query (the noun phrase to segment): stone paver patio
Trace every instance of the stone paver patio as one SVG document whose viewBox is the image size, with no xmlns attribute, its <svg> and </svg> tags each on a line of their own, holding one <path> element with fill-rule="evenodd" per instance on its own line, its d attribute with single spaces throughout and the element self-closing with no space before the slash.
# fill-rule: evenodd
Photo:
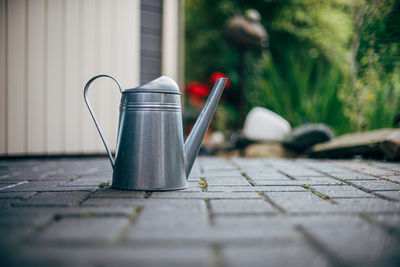
<svg viewBox="0 0 400 267">
<path fill-rule="evenodd" d="M 400 266 L 400 164 L 374 161 L 321 161 L 305 159 L 291 160 L 278 159 L 208 158 L 198 158 L 189 179 L 189 186 L 186 190 L 170 192 L 136 192 L 115 190 L 106 185 L 113 173 L 106 158 L 0 160 L 0 266 L 286 266 Z"/>
</svg>

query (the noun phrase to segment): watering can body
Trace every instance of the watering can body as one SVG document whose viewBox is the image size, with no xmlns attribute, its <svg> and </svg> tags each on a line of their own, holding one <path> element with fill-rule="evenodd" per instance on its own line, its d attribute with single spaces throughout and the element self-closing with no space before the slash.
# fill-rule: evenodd
<svg viewBox="0 0 400 267">
<path fill-rule="evenodd" d="M 216 83 L 185 144 L 183 134 L 180 92 L 176 83 L 170 78 L 163 76 L 136 88 L 123 90 L 117 80 L 107 75 L 98 75 L 89 80 L 84 89 L 84 98 L 107 151 L 113 170 L 112 186 L 119 189 L 153 191 L 162 191 L 184 189 L 187 185 L 187 180 L 204 136 L 221 95 L 226 81 L 226 78 L 219 79 Z M 87 91 L 91 82 L 100 77 L 107 77 L 116 81 L 122 94 L 120 106 L 120 112 L 117 141 L 117 147 L 114 160 L 87 98 Z"/>
</svg>

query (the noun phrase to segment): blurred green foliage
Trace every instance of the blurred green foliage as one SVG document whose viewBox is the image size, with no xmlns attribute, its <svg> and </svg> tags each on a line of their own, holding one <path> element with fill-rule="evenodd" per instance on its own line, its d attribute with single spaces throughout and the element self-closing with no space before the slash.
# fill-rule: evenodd
<svg viewBox="0 0 400 267">
<path fill-rule="evenodd" d="M 245 91 L 247 110 L 255 106 L 266 107 L 285 117 L 294 127 L 306 122 L 323 122 L 332 126 L 337 134 L 360 130 L 365 130 L 383 127 L 393 127 L 393 123 L 399 109 L 400 97 L 400 0 L 332 0 L 328 1 L 312 0 L 187 0 L 185 4 L 186 49 L 185 54 L 185 72 L 187 81 L 206 81 L 212 72 L 221 71 L 228 75 L 231 81 L 231 88 L 227 89 L 228 95 L 234 96 L 239 86 L 239 52 L 225 41 L 223 34 L 225 23 L 233 14 L 242 14 L 249 8 L 257 9 L 261 14 L 261 22 L 269 34 L 269 49 L 262 51 L 248 51 L 247 56 L 247 81 Z M 220 130 L 231 126 L 237 116 L 226 100 L 217 111 L 217 119 L 214 126 Z"/>
</svg>

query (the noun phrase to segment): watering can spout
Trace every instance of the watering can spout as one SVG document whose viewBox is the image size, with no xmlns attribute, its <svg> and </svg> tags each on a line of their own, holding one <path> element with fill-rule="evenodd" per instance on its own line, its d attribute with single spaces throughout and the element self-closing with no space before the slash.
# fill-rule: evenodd
<svg viewBox="0 0 400 267">
<path fill-rule="evenodd" d="M 187 139 L 184 146 L 185 150 L 185 164 L 184 162 L 185 167 L 186 177 L 188 178 L 196 157 L 199 151 L 204 137 L 214 113 L 228 78 L 219 78 L 214 85 L 212 90 L 206 102 L 206 103 L 198 117 Z"/>
</svg>

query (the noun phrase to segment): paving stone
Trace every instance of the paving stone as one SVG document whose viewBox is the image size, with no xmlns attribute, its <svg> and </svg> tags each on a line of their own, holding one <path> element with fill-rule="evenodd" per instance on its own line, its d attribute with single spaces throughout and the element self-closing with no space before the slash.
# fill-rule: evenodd
<svg viewBox="0 0 400 267">
<path fill-rule="evenodd" d="M 158 192 L 129 191 L 98 187 L 99 183 L 110 179 L 113 172 L 106 157 L 102 158 L 11 160 L 0 160 L 0 257 L 4 266 L 159 266 L 263 266 L 267 265 L 288 266 L 397 266 L 399 246 L 398 241 L 400 205 L 398 188 L 400 164 L 387 162 L 347 160 L 341 161 L 302 159 L 259 159 L 198 157 L 188 181 L 188 188 L 180 191 Z M 198 183 L 204 177 L 208 183 L 208 188 L 202 188 Z M 356 186 L 350 186 L 342 182 L 342 178 Z M 331 199 L 323 199 L 318 193 L 326 195 Z M 357 185 L 366 186 L 359 191 Z M 362 190 L 373 190 L 369 194 Z M 308 191 L 303 185 L 309 184 Z"/>
<path fill-rule="evenodd" d="M 4 252 L 4 250 L 15 247 L 18 247 L 21 242 L 30 238 L 36 231 L 36 229 L 30 225 L 26 226 L 18 225 L 20 226 L 15 226 L 12 228 L 0 228 L 0 247 L 1 251 L 0 253 L 1 257 Z M 2 266 L 6 266 L 8 265 L 3 265 L 4 259 L 4 257 L 2 257 Z"/>
<path fill-rule="evenodd" d="M 285 179 L 283 180 L 289 179 L 289 177 L 281 173 L 274 170 L 271 170 L 271 172 L 267 171 L 261 172 L 259 171 L 255 172 L 251 171 L 247 171 L 245 172 L 246 176 L 247 176 L 252 179 L 265 180 L 278 180 Z"/>
<path fill-rule="evenodd" d="M 133 207 L 138 205 L 142 205 L 145 201 L 145 199 L 140 198 L 120 197 L 121 198 L 115 197 L 104 198 L 102 197 L 91 197 L 82 202 L 80 206 L 87 207 L 91 206 L 104 207 Z"/>
<path fill-rule="evenodd" d="M 36 194 L 36 192 L 4 192 L 0 191 L 0 199 L 12 198 L 19 199 L 26 199 Z"/>
<path fill-rule="evenodd" d="M 376 180 L 372 181 L 351 181 L 352 184 L 356 186 L 365 190 L 374 191 L 383 191 L 396 190 L 400 190 L 400 184 L 398 184 L 383 180 Z"/>
<path fill-rule="evenodd" d="M 369 165 L 363 162 L 351 161 L 335 161 L 335 162 L 338 166 L 342 166 L 357 172 L 363 173 L 374 176 L 391 175 L 396 175 L 395 171 L 380 168 L 370 165 Z"/>
<path fill-rule="evenodd" d="M 5 228 L 9 230 L 13 229 L 15 227 L 26 227 L 28 226 L 35 227 L 39 225 L 44 224 L 50 221 L 53 217 L 53 215 L 57 212 L 53 209 L 35 208 L 35 209 L 23 207 L 14 207 L 0 212 L 0 228 Z"/>
<path fill-rule="evenodd" d="M 188 187 L 182 190 L 179 191 L 186 192 L 201 192 L 202 190 L 202 188 L 199 183 L 200 182 L 200 178 L 198 181 L 188 181 L 187 186 Z"/>
<path fill-rule="evenodd" d="M 11 207 L 13 205 L 18 203 L 19 201 L 20 203 L 20 199 L 7 198 L 5 199 L 0 199 L 0 210 L 7 209 Z"/>
<path fill-rule="evenodd" d="M 342 180 L 342 179 L 351 181 L 356 180 L 377 180 L 378 178 L 374 176 L 359 173 L 350 172 L 341 174 L 333 173 L 328 174 L 340 180 Z"/>
<path fill-rule="evenodd" d="M 235 214 L 237 213 L 229 214 L 220 213 L 218 214 L 214 214 L 213 219 L 214 224 L 218 227 L 244 228 L 255 227 L 259 227 L 261 226 L 266 227 L 270 222 L 272 217 L 278 215 L 274 214 L 259 213 L 257 214 Z M 283 219 L 282 217 L 279 218 Z"/>
<path fill-rule="evenodd" d="M 142 191 L 136 191 L 122 190 L 114 189 L 110 187 L 106 187 L 108 188 L 101 188 L 96 191 L 91 197 L 94 198 L 98 197 L 99 198 L 114 198 L 112 197 L 121 198 L 142 198 L 145 196 L 146 192 Z"/>
<path fill-rule="evenodd" d="M 256 186 L 254 187 L 255 191 L 264 192 L 306 192 L 307 190 L 303 187 L 299 185 L 298 186 L 294 186 L 280 185 L 276 186 L 272 185 L 273 186 Z"/>
<path fill-rule="evenodd" d="M 253 180 L 256 184 L 256 186 L 300 186 L 306 183 L 303 181 L 286 179 L 284 180 Z"/>
<path fill-rule="evenodd" d="M 255 187 L 248 184 L 249 185 L 237 186 L 233 185 L 229 186 L 211 185 L 208 185 L 207 190 L 207 192 L 252 192 L 257 191 Z"/>
<path fill-rule="evenodd" d="M 85 191 L 94 192 L 100 188 L 96 185 L 84 185 L 80 186 L 78 185 L 74 186 L 70 186 L 58 184 L 56 186 L 45 191 L 42 192 L 56 192 L 75 191 Z"/>
<path fill-rule="evenodd" d="M 376 213 L 385 212 L 400 212 L 400 202 L 395 202 L 382 199 L 374 198 L 345 198 L 341 199 L 333 199 L 339 205 L 335 205 L 336 211 L 347 212 L 359 213 L 366 212 Z"/>
<path fill-rule="evenodd" d="M 326 195 L 330 197 L 331 198 L 344 198 L 365 197 L 369 197 L 374 198 L 375 196 L 371 194 L 369 194 L 363 191 L 348 185 L 345 184 L 343 185 L 328 186 L 314 185 L 313 184 L 312 189 L 324 195 Z"/>
<path fill-rule="evenodd" d="M 74 206 L 79 204 L 79 202 L 90 196 L 91 192 L 42 192 L 30 198 L 30 199 L 15 203 L 15 205 L 22 206 Z"/>
<path fill-rule="evenodd" d="M 370 216 L 373 221 L 391 228 L 394 229 L 400 230 L 400 214 L 380 214 L 376 215 L 370 215 Z"/>
<path fill-rule="evenodd" d="M 240 229 L 223 227 L 205 227 L 187 228 L 183 227 L 179 228 L 168 228 L 158 227 L 144 230 L 132 227 L 127 233 L 127 242 L 128 244 L 141 242 L 148 243 L 156 242 L 161 244 L 172 245 L 179 245 L 186 244 L 189 246 L 205 244 L 213 244 L 218 243 L 222 245 L 228 244 L 245 245 L 258 245 L 275 244 L 279 243 L 283 245 L 287 243 L 296 242 L 300 236 L 293 228 L 287 228 L 281 231 L 273 231 L 265 227 L 249 228 L 249 227 Z"/>
<path fill-rule="evenodd" d="M 59 182 L 57 181 L 40 181 L 36 182 L 25 182 L 23 183 L 21 182 L 12 187 L 5 188 L 1 191 L 6 192 L 38 192 L 49 191 L 55 188 Z"/>
<path fill-rule="evenodd" d="M 333 204 L 331 204 L 308 191 L 306 192 L 265 192 L 265 195 L 269 198 L 279 207 L 283 208 L 286 212 L 293 213 L 305 213 L 309 212 L 313 213 L 317 212 L 322 213 L 328 213 L 333 211 Z"/>
<path fill-rule="evenodd" d="M 249 184 L 243 176 L 237 177 L 210 177 L 206 176 L 206 180 L 209 185 L 238 185 L 240 186 L 245 185 L 249 185 Z"/>
<path fill-rule="evenodd" d="M 254 180 L 257 186 L 301 186 L 305 184 L 308 184 L 309 186 L 316 185 L 336 185 L 341 183 L 341 182 L 330 178 L 324 177 L 312 177 L 314 178 L 309 178 L 309 180 L 306 179 L 302 180 Z"/>
<path fill-rule="evenodd" d="M 386 169 L 391 170 L 398 172 L 400 172 L 400 165 L 398 163 L 386 162 L 375 161 L 371 164 L 378 167 Z"/>
<path fill-rule="evenodd" d="M 301 247 L 297 246 L 290 246 L 282 248 L 278 247 L 277 248 L 243 247 L 228 247 L 223 249 L 222 252 L 227 266 L 300 266 L 309 267 L 314 266 L 330 266 L 328 259 L 305 244 Z"/>
<path fill-rule="evenodd" d="M 290 176 L 323 176 L 323 174 L 312 169 L 306 168 L 297 167 L 299 168 L 293 168 L 289 167 L 281 170 L 282 172 Z"/>
<path fill-rule="evenodd" d="M 174 192 L 155 192 L 152 194 L 152 198 L 163 198 L 186 199 L 249 199 L 260 198 L 260 196 L 255 192 L 238 192 L 234 191 L 214 192 L 183 192 L 178 191 Z"/>
<path fill-rule="evenodd" d="M 15 226 L 35 226 L 46 224 L 54 218 L 71 217 L 77 217 L 79 218 L 91 216 L 105 216 L 128 217 L 135 213 L 135 206 L 127 207 L 98 207 L 96 206 L 92 207 L 36 207 L 33 209 L 30 207 L 16 207 L 0 212 L 0 226 L 4 226 L 8 229 L 12 228 Z"/>
<path fill-rule="evenodd" d="M 97 187 L 98 185 L 102 183 L 111 182 L 112 178 L 113 177 L 101 176 L 84 176 L 86 177 L 72 178 L 60 186 L 70 186 L 68 187 L 75 186 L 93 186 Z"/>
<path fill-rule="evenodd" d="M 64 267 L 75 266 L 169 266 L 184 267 L 188 266 L 201 267 L 210 266 L 210 258 L 211 260 L 210 250 L 206 245 L 202 246 L 188 247 L 184 246 L 176 247 L 162 247 L 155 244 L 151 247 L 96 247 L 62 247 L 40 246 L 31 247 L 25 246 L 21 251 L 18 256 L 9 260 L 11 266 L 60 266 Z"/>
<path fill-rule="evenodd" d="M 208 216 L 206 206 L 206 202 L 202 200 L 195 200 L 191 199 L 186 201 L 174 200 L 156 200 L 150 201 L 145 205 L 144 205 L 137 218 L 133 227 L 135 229 L 150 230 L 155 228 L 172 229 L 181 229 L 186 228 L 195 229 L 199 227 L 208 225 Z M 163 203 L 166 205 L 159 205 Z"/>
<path fill-rule="evenodd" d="M 339 230 L 328 225 L 318 224 L 320 225 L 305 225 L 304 227 L 308 233 L 310 235 L 320 244 L 336 257 L 349 266 L 396 266 L 395 263 L 399 261 L 399 256 L 398 252 L 400 248 L 398 240 L 378 227 L 364 222 L 366 223 L 359 223 L 343 225 Z"/>
<path fill-rule="evenodd" d="M 381 176 L 381 177 L 390 181 L 395 182 L 399 184 L 400 182 L 400 175 L 396 176 Z"/>
<path fill-rule="evenodd" d="M 188 178 L 188 180 L 186 181 L 191 182 L 198 182 L 202 179 L 199 179 L 205 175 L 195 174 L 191 175 L 193 174 L 191 174 Z"/>
<path fill-rule="evenodd" d="M 374 194 L 387 198 L 389 198 L 395 200 L 400 201 L 400 191 L 374 191 Z"/>
<path fill-rule="evenodd" d="M 58 242 L 62 243 L 66 242 L 73 243 L 77 242 L 81 243 L 102 242 L 110 241 L 114 238 L 117 238 L 123 227 L 128 225 L 129 221 L 128 218 L 112 217 L 99 217 L 94 217 L 70 218 L 67 217 L 53 223 L 38 236 L 38 242 Z"/>
<path fill-rule="evenodd" d="M 248 178 L 249 178 L 254 181 L 285 181 L 292 180 L 292 179 L 282 174 L 281 175 L 281 176 L 276 175 L 278 176 L 260 175 L 256 175 L 250 174 L 248 175 L 246 174 Z"/>
<path fill-rule="evenodd" d="M 294 179 L 302 182 L 309 185 L 334 185 L 339 183 L 341 182 L 337 180 L 329 177 L 307 177 L 303 176 L 303 177 L 294 176 Z"/>
<path fill-rule="evenodd" d="M 238 199 L 226 200 L 210 199 L 211 212 L 214 213 L 224 214 L 233 213 L 238 213 L 242 214 L 251 213 L 276 213 L 273 207 L 262 199 Z"/>
</svg>

